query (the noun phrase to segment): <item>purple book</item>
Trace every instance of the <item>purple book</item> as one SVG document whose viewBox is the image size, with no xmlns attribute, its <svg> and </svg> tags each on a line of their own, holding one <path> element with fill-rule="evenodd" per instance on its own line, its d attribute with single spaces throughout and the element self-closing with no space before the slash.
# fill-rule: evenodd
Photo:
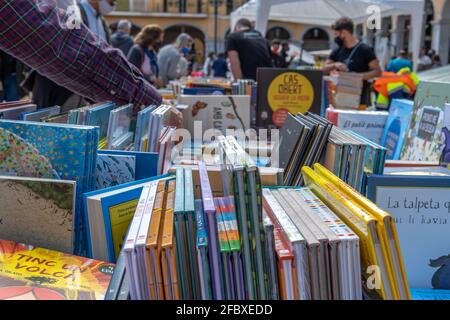
<svg viewBox="0 0 450 320">
<path fill-rule="evenodd" d="M 208 240 L 208 247 L 213 294 L 213 299 L 218 300 L 224 300 L 224 287 L 221 274 L 221 269 L 220 256 L 217 227 L 216 212 L 213 196 L 209 180 L 206 166 L 204 162 L 198 162 L 202 200 L 203 208 L 205 215 Z"/>
</svg>

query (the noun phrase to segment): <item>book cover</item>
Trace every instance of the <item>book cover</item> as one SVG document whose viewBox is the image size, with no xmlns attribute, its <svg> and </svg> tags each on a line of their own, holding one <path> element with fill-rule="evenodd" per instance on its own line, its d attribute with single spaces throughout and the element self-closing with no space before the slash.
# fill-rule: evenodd
<svg viewBox="0 0 450 320">
<path fill-rule="evenodd" d="M 10 241 L 0 240 L 0 300 L 103 300 L 115 268 L 113 264 L 67 254 Z"/>
<path fill-rule="evenodd" d="M 61 107 L 59 106 L 54 106 L 34 111 L 26 112 L 22 114 L 22 120 L 27 121 L 33 121 L 40 122 L 42 118 L 59 115 L 60 113 Z"/>
<path fill-rule="evenodd" d="M 394 99 L 391 104 L 389 111 L 389 114 L 383 134 L 381 145 L 387 148 L 386 157 L 387 160 L 399 160 L 401 151 L 404 143 L 405 137 L 411 121 L 413 110 L 413 101 L 408 100 Z"/>
<path fill-rule="evenodd" d="M 100 128 L 100 139 L 106 138 L 108 129 L 110 113 L 117 107 L 114 103 L 108 102 L 110 103 L 105 103 L 89 109 L 87 111 L 86 121 L 85 123 L 86 125 L 97 126 Z"/>
<path fill-rule="evenodd" d="M 336 126 L 344 130 L 350 130 L 366 138 L 375 143 L 380 144 L 382 139 L 382 137 L 388 117 L 388 112 L 382 111 L 363 111 L 349 110 L 333 109 L 329 108 L 326 112 L 326 118 Z"/>
<path fill-rule="evenodd" d="M 0 222 L 0 233 L 3 238 L 15 241 L 25 242 L 31 245 L 42 247 L 67 253 L 71 253 L 73 249 L 73 218 L 75 202 L 75 182 L 71 181 L 55 180 L 0 176 L 0 201 L 1 205 Z"/>
<path fill-rule="evenodd" d="M 322 71 L 314 70 L 292 70 L 276 68 L 259 68 L 257 72 L 257 81 L 258 85 L 257 94 L 257 127 L 267 128 L 270 124 L 282 128 L 288 113 L 296 114 L 299 113 L 305 113 L 309 111 L 320 115 L 322 100 Z"/>
<path fill-rule="evenodd" d="M 449 247 L 450 243 L 448 235 L 450 231 L 448 218 L 450 213 L 450 176 L 390 175 L 373 175 L 368 177 L 368 198 L 374 202 L 381 208 L 390 213 L 394 219 L 403 256 L 408 282 L 411 287 L 418 288 L 450 289 L 450 271 L 445 264 L 449 258 Z"/>
<path fill-rule="evenodd" d="M 100 155 L 113 155 L 132 156 L 136 158 L 135 169 L 135 180 L 141 180 L 146 179 L 157 176 L 157 170 L 158 154 L 149 152 L 130 151 L 114 150 L 99 150 L 98 153 Z"/>
<path fill-rule="evenodd" d="M 124 183 L 130 182 L 135 180 L 136 156 L 109 155 L 99 154 L 97 157 L 96 186 L 97 190 L 113 186 L 120 185 Z"/>
<path fill-rule="evenodd" d="M 194 121 L 202 122 L 202 134 L 209 129 L 216 129 L 225 134 L 227 129 L 236 129 L 246 130 L 250 129 L 250 96 L 194 96 L 182 95 L 180 98 L 180 104 L 184 104 L 190 106 L 183 111 L 184 127 L 194 136 Z"/>
<path fill-rule="evenodd" d="M 82 199 L 82 194 L 95 189 L 95 177 L 94 173 L 97 153 L 98 137 L 98 128 L 94 127 L 32 122 L 23 122 L 0 120 L 0 173 L 5 175 L 68 180 L 76 181 L 75 229 L 76 233 L 74 241 L 76 247 L 83 246 L 82 239 L 82 223 L 81 219 Z"/>
<path fill-rule="evenodd" d="M 445 83 L 421 81 L 415 95 L 414 106 L 411 121 L 400 156 L 400 160 L 421 161 L 432 161 L 439 162 L 444 146 L 443 132 L 444 128 L 444 105 L 449 102 L 450 83 Z"/>
</svg>

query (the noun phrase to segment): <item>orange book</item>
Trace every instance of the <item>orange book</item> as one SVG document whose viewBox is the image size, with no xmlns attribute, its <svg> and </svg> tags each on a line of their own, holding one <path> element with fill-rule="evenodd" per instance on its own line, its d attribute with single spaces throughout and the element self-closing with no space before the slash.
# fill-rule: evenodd
<svg viewBox="0 0 450 320">
<path fill-rule="evenodd" d="M 177 264 L 176 261 L 176 252 L 174 228 L 174 213 L 173 209 L 174 203 L 174 194 L 175 180 L 171 180 L 169 183 L 169 187 L 166 206 L 164 214 L 164 222 L 161 241 L 161 262 L 164 286 L 164 291 L 166 300 L 179 300 L 180 298 Z"/>
<path fill-rule="evenodd" d="M 161 237 L 162 223 L 162 213 L 165 207 L 166 194 L 165 190 L 166 186 L 166 181 L 161 181 L 158 185 L 157 193 L 154 204 L 146 244 L 146 266 L 149 276 L 150 296 L 152 300 L 164 300 L 164 291 L 160 259 L 160 249 L 158 243 Z"/>
<path fill-rule="evenodd" d="M 298 299 L 296 284 L 295 271 L 293 267 L 294 256 L 288 245 L 284 240 L 281 229 L 276 227 L 274 230 L 275 248 L 278 260 L 278 270 L 280 290 L 281 300 L 294 300 Z"/>
</svg>

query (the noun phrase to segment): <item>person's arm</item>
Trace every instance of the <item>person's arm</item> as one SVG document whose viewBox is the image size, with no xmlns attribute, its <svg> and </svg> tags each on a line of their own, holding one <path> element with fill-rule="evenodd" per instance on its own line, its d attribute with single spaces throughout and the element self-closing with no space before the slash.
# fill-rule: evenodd
<svg viewBox="0 0 450 320">
<path fill-rule="evenodd" d="M 378 59 L 373 59 L 369 64 L 369 69 L 371 70 L 365 73 L 362 73 L 363 77 L 363 80 L 367 80 L 381 76 L 382 72 Z"/>
<path fill-rule="evenodd" d="M 242 79 L 242 73 L 239 56 L 238 52 L 233 50 L 228 52 L 228 57 L 230 61 L 231 70 L 233 77 L 235 80 Z"/>
<path fill-rule="evenodd" d="M 325 63 L 325 64 L 322 68 L 322 72 L 323 70 L 324 74 L 328 74 L 332 71 L 337 71 L 346 72 L 348 71 L 348 67 L 343 63 L 339 62 L 336 62 L 332 60 L 328 59 Z"/>
<path fill-rule="evenodd" d="M 82 24 L 78 26 L 70 22 L 73 17 L 65 17 L 63 12 L 55 8 L 55 2 L 27 0 L 5 0 L 0 2 L 0 48 L 61 86 L 66 88 L 80 95 L 98 102 L 103 101 L 112 101 L 121 105 L 131 103 L 137 106 L 155 104 L 159 105 L 162 101 L 161 96 L 151 84 L 145 80 L 139 70 L 128 62 L 118 49 L 110 49 L 106 43 L 100 40 Z"/>
</svg>

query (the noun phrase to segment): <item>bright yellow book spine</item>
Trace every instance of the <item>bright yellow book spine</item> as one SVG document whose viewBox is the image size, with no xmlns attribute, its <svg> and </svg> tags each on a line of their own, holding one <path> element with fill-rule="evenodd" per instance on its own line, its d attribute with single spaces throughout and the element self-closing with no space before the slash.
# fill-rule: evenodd
<svg viewBox="0 0 450 320">
<path fill-rule="evenodd" d="M 388 254 L 391 258 L 389 260 L 391 263 L 394 252 L 389 251 L 389 244 L 387 234 L 387 227 L 389 224 L 393 237 L 398 258 L 401 276 L 403 280 L 404 286 L 403 290 L 400 290 L 399 285 L 393 276 L 396 287 L 394 288 L 398 288 L 398 296 L 402 299 L 411 299 L 409 288 L 399 242 L 395 224 L 390 214 L 377 206 L 377 205 L 348 185 L 323 166 L 319 164 L 315 164 L 314 167 L 315 171 L 325 179 L 332 183 L 343 191 L 359 205 L 370 213 L 378 222 L 383 230 L 382 234 L 384 246 L 387 248 Z M 396 274 L 393 266 L 390 262 L 390 267 L 392 275 Z"/>
<path fill-rule="evenodd" d="M 306 185 L 329 207 L 347 224 L 351 227 L 354 232 L 359 236 L 361 243 L 361 254 L 362 264 L 364 268 L 363 272 L 364 276 L 370 266 L 379 266 L 380 264 L 377 258 L 374 243 L 374 239 L 371 230 L 373 225 L 376 224 L 376 220 L 358 207 L 344 194 L 333 185 L 329 183 L 310 168 L 304 166 L 302 170 Z M 388 276 L 390 283 L 385 283 L 381 282 L 381 287 L 377 290 L 383 299 L 387 299 L 385 286 L 393 284 L 388 271 Z"/>
</svg>

